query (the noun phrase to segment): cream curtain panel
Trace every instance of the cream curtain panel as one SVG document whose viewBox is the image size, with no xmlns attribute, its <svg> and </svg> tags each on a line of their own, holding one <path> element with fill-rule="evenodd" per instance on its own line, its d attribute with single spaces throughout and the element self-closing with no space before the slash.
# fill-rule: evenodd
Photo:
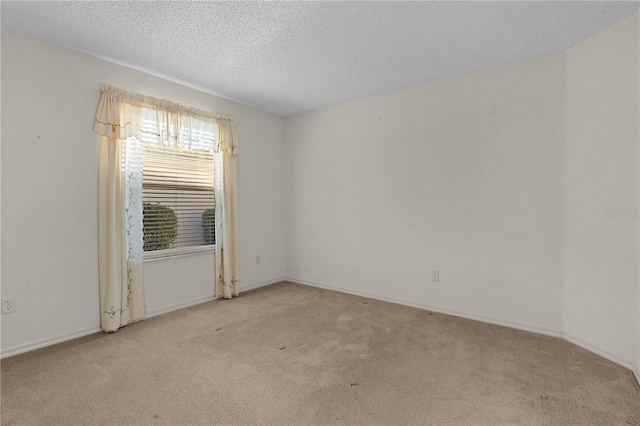
<svg viewBox="0 0 640 426">
<path fill-rule="evenodd" d="M 126 324 L 144 319 L 146 314 L 142 263 L 143 259 L 141 143 L 197 149 L 210 149 L 216 153 L 216 262 L 218 277 L 215 286 L 215 295 L 227 298 L 238 295 L 238 273 L 237 216 L 235 166 L 238 149 L 233 118 L 186 107 L 173 102 L 128 92 L 109 86 L 103 86 L 93 130 L 101 136 L 99 192 L 99 253 L 101 328 L 106 331 L 115 331 Z"/>
<path fill-rule="evenodd" d="M 216 189 L 215 193 L 216 209 L 216 264 L 218 272 L 215 295 L 229 299 L 238 295 L 238 250 L 236 180 L 236 159 L 238 151 L 234 126 L 230 126 L 221 120 L 218 124 L 218 141 L 216 163 Z"/>
<path fill-rule="evenodd" d="M 145 306 L 142 265 L 143 256 L 142 233 L 142 188 L 139 143 L 126 143 L 122 140 L 101 138 L 99 181 L 99 269 L 101 326 L 104 331 L 115 331 L 121 326 L 143 319 L 146 313 Z"/>
</svg>

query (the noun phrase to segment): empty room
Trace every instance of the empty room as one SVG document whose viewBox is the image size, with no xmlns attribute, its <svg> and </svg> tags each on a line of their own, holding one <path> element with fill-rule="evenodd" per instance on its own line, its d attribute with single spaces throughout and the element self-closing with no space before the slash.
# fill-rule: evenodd
<svg viewBox="0 0 640 426">
<path fill-rule="evenodd" d="M 0 422 L 3 426 L 34 425 L 640 425 L 640 1 L 241 2 L 1 1 L 0 271 Z"/>
</svg>

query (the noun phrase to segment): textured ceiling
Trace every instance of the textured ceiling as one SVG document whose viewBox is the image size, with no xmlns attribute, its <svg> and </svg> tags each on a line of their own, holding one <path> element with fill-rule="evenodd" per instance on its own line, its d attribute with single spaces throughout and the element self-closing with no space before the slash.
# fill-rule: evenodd
<svg viewBox="0 0 640 426">
<path fill-rule="evenodd" d="M 169 77 L 263 110 L 285 116 L 405 88 L 563 50 L 633 13 L 640 6 L 637 2 L 247 2 L 21 2 L 1 1 L 1 27 Z"/>
</svg>

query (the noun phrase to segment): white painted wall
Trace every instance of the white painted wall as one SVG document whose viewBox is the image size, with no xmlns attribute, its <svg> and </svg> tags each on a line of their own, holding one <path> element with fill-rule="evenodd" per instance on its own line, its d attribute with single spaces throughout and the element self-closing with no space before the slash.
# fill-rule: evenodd
<svg viewBox="0 0 640 426">
<path fill-rule="evenodd" d="M 640 82 L 639 13 L 565 52 L 283 119 L 157 77 L 5 31 L 2 35 L 2 212 L 2 295 L 17 298 L 18 313 L 2 317 L 2 354 L 7 354 L 98 328 L 97 237 L 97 137 L 90 131 L 101 82 L 236 117 L 241 145 L 239 168 L 241 289 L 286 277 L 297 281 L 382 298 L 565 337 L 625 365 L 640 364 L 639 218 L 605 216 L 605 209 L 639 209 Z M 212 296 L 213 255 L 199 255 L 145 262 L 148 310 L 152 315 Z M 440 270 L 440 283 L 429 283 L 430 270 Z M 262 265 L 254 265 L 259 253 Z"/>
<path fill-rule="evenodd" d="M 293 280 L 355 292 L 558 335 L 562 332 L 563 215 L 564 57 L 562 53 L 286 118 L 288 242 L 286 275 Z M 430 270 L 440 270 L 440 283 L 430 283 Z"/>
<path fill-rule="evenodd" d="M 565 52 L 415 88 L 286 118 L 288 236 L 286 273 L 292 280 L 362 294 L 560 336 L 633 369 L 640 380 L 640 281 L 639 220 L 640 96 L 640 17 L 637 13 Z M 430 270 L 440 270 L 440 284 L 428 283 Z M 623 217 L 606 217 L 606 210 L 632 211 Z"/>
<path fill-rule="evenodd" d="M 564 250 L 565 266 L 564 321 L 567 337 L 608 352 L 611 357 L 628 366 L 632 366 L 639 358 L 639 281 L 638 216 L 624 213 L 622 217 L 608 217 L 605 210 L 638 211 L 639 165 L 639 61 L 639 14 L 637 13 L 565 52 L 567 81 L 566 89 L 565 156 Z"/>
<path fill-rule="evenodd" d="M 1 43 L 2 53 L 2 179 L 2 296 L 17 298 L 17 313 L 3 316 L 1 349 L 3 355 L 99 329 L 97 227 L 98 138 L 91 130 L 100 94 L 99 84 L 110 84 L 124 89 L 174 101 L 205 110 L 231 115 L 236 118 L 241 152 L 238 162 L 240 241 L 240 289 L 278 280 L 284 275 L 282 198 L 283 194 L 283 119 L 279 117 L 132 69 L 3 30 Z M 145 262 L 147 305 L 150 314 L 213 295 L 213 256 L 208 254 Z M 261 265 L 255 265 L 256 254 L 261 254 Z"/>
<path fill-rule="evenodd" d="M 213 251 L 190 255 L 157 259 L 144 260 L 145 296 L 148 316 L 156 315 L 171 311 L 177 308 L 213 299 L 215 275 L 215 256 Z"/>
</svg>

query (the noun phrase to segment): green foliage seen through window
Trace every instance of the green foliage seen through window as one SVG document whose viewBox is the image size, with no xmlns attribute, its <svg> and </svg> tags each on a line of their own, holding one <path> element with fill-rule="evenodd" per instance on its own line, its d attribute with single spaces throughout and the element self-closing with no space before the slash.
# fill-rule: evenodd
<svg viewBox="0 0 640 426">
<path fill-rule="evenodd" d="M 178 234 L 178 220 L 177 216 L 173 210 L 165 205 L 149 203 L 144 202 L 143 205 L 143 231 L 144 251 L 148 251 L 161 250 L 173 248 L 175 242 Z"/>
<path fill-rule="evenodd" d="M 206 244 L 215 244 L 215 209 L 211 208 L 203 211 L 202 216 L 202 220 L 201 224 L 203 229 L 204 237 Z"/>
</svg>

